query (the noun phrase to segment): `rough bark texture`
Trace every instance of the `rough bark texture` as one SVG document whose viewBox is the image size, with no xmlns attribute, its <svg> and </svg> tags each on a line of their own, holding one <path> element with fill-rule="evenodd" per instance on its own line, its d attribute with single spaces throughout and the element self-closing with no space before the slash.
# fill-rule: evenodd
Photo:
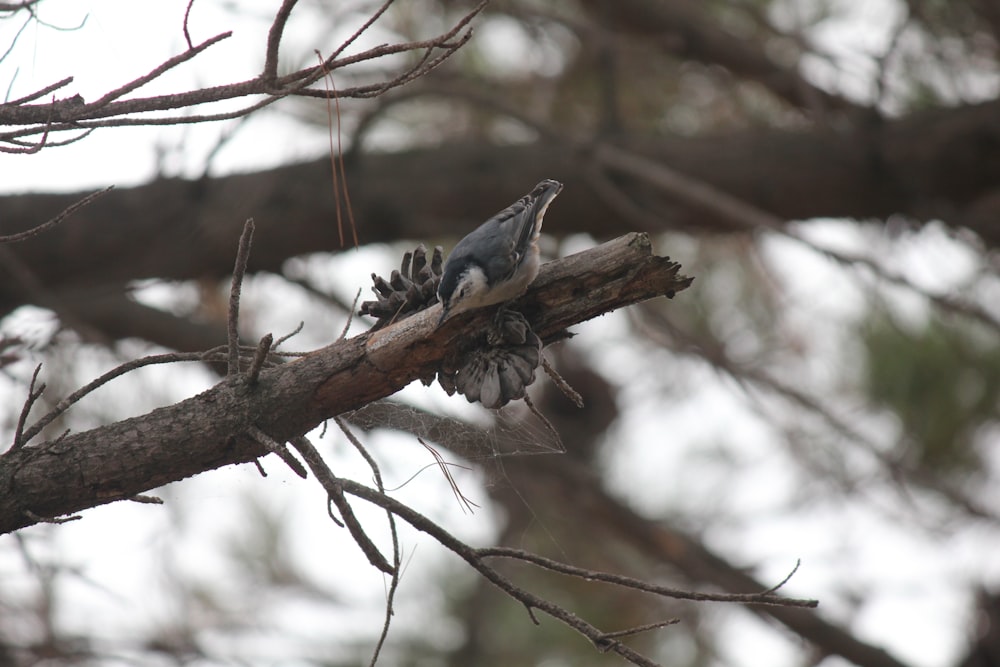
<svg viewBox="0 0 1000 667">
<path fill-rule="evenodd" d="M 36 522 L 31 516 L 54 517 L 139 494 L 166 483 L 229 464 L 247 462 L 267 452 L 245 433 L 253 426 L 280 442 L 307 432 L 326 419 L 391 394 L 418 378 L 431 376 L 443 358 L 464 344 L 466 331 L 478 331 L 492 316 L 492 308 L 457 317 L 435 329 L 439 307 L 433 307 L 384 330 L 337 342 L 296 361 L 262 373 L 257 384 L 250 386 L 243 377 L 229 378 L 197 396 L 143 415 L 54 441 L 27 446 L 0 458 L 0 532 L 9 532 Z M 551 339 L 568 326 L 622 306 L 684 289 L 691 280 L 678 275 L 679 265 L 652 254 L 648 238 L 635 233 L 579 254 L 545 265 L 529 293 L 515 303 L 543 339 Z"/>
</svg>

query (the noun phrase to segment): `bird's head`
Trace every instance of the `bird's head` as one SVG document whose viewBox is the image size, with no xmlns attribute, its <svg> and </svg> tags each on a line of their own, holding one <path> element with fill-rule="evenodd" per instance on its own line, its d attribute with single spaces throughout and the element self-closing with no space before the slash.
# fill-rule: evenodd
<svg viewBox="0 0 1000 667">
<path fill-rule="evenodd" d="M 481 306 L 489 290 L 486 275 L 482 268 L 475 264 L 471 264 L 459 270 L 452 266 L 446 266 L 445 270 L 438 288 L 438 296 L 443 308 L 441 316 L 438 322 L 438 327 L 452 315 Z"/>
</svg>

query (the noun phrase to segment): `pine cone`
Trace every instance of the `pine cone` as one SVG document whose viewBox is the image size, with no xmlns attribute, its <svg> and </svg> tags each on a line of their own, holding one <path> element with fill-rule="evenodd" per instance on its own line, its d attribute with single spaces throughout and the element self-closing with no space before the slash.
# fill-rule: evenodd
<svg viewBox="0 0 1000 667">
<path fill-rule="evenodd" d="M 438 373 L 439 384 L 450 395 L 457 391 L 465 396 L 469 402 L 479 402 L 487 408 L 496 409 L 525 396 L 526 388 L 535 380 L 535 370 L 539 365 L 542 346 L 541 341 L 520 313 L 501 308 L 486 338 L 486 347 L 476 349 L 465 358 L 456 370 L 444 366 Z"/>
<path fill-rule="evenodd" d="M 392 323 L 397 322 L 438 302 L 437 289 L 442 274 L 443 250 L 439 245 L 434 248 L 430 263 L 427 262 L 425 245 L 421 244 L 412 252 L 406 252 L 403 257 L 400 270 L 393 270 L 388 281 L 373 273 L 373 291 L 377 296 L 377 301 L 366 301 L 361 304 L 359 314 L 372 316 L 378 319 L 371 330 L 380 329 Z"/>
</svg>

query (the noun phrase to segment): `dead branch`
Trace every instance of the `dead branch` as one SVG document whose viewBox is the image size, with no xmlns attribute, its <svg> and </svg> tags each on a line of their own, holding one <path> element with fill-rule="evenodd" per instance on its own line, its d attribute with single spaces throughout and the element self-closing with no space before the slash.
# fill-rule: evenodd
<svg viewBox="0 0 1000 667">
<path fill-rule="evenodd" d="M 26 511 L 51 518 L 140 494 L 164 484 L 225 465 L 253 461 L 268 450 L 246 433 L 253 425 L 280 443 L 303 434 L 329 418 L 394 393 L 415 379 L 433 375 L 445 357 L 463 345 L 463 332 L 483 325 L 493 317 L 492 308 L 467 314 L 435 329 L 437 306 L 384 329 L 337 342 L 290 363 L 262 371 L 256 384 L 248 386 L 243 376 L 230 377 L 197 396 L 137 417 L 7 453 L 0 469 L 0 534 L 33 524 Z M 598 247 L 545 265 L 529 293 L 514 303 L 544 340 L 557 338 L 568 327 L 619 307 L 686 289 L 691 280 L 678 274 L 679 265 L 663 257 L 654 256 L 647 236 L 634 233 Z M 94 385 L 60 402 L 52 413 L 24 432 L 26 442 Z M 102 383 L 136 365 L 131 362 L 101 378 Z M 193 355 L 163 355 L 147 364 L 170 357 L 189 359 Z"/>
<path fill-rule="evenodd" d="M 183 29 L 189 48 L 141 76 L 88 103 L 77 95 L 42 104 L 29 103 L 70 83 L 71 77 L 9 103 L 0 104 L 0 124 L 17 128 L 0 134 L 0 152 L 34 152 L 49 144 L 48 136 L 56 133 L 112 126 L 198 123 L 240 117 L 289 96 L 329 97 L 329 91 L 310 88 L 327 73 L 344 67 L 403 53 L 421 53 L 414 65 L 406 66 L 385 80 L 336 91 L 339 98 L 374 96 L 420 77 L 435 68 L 465 44 L 472 35 L 470 24 L 483 8 L 482 4 L 468 12 L 448 30 L 430 39 L 380 45 L 357 54 L 342 57 L 343 50 L 384 13 L 391 0 L 376 11 L 362 29 L 332 51 L 332 55 L 318 65 L 297 70 L 278 77 L 278 54 L 285 27 L 295 5 L 295 0 L 285 0 L 277 12 L 270 28 L 265 49 L 265 60 L 260 74 L 250 80 L 186 91 L 181 93 L 126 99 L 121 98 L 158 78 L 168 71 L 193 59 L 209 48 L 230 36 L 231 32 L 224 32 L 195 45 L 191 44 L 187 21 L 192 5 L 186 7 Z M 261 95 L 265 98 L 231 112 L 135 117 L 141 114 L 199 107 L 213 103 Z M 22 138 L 40 135 L 43 140 L 27 144 Z"/>
</svg>

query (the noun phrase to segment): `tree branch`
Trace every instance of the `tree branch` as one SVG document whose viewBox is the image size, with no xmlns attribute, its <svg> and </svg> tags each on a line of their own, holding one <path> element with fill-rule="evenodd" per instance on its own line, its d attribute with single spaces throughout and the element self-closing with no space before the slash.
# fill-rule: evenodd
<svg viewBox="0 0 1000 667">
<path fill-rule="evenodd" d="M 493 309 L 472 312 L 436 327 L 437 305 L 383 330 L 336 342 L 291 363 L 263 371 L 251 387 L 241 375 L 227 379 L 202 394 L 143 415 L 50 442 L 26 446 L 5 456 L 0 471 L 0 534 L 37 522 L 28 515 L 51 518 L 140 494 L 160 485 L 226 465 L 251 461 L 268 451 L 246 433 L 252 425 L 281 442 L 306 433 L 324 420 L 392 394 L 416 379 L 433 376 L 445 356 L 463 347 L 463 332 L 484 326 L 493 316 Z M 666 258 L 654 256 L 646 235 L 631 234 L 598 247 L 545 265 L 528 294 L 510 305 L 524 313 L 542 340 L 555 338 L 569 326 L 623 306 L 685 289 L 692 280 L 678 274 L 679 265 Z"/>
</svg>

